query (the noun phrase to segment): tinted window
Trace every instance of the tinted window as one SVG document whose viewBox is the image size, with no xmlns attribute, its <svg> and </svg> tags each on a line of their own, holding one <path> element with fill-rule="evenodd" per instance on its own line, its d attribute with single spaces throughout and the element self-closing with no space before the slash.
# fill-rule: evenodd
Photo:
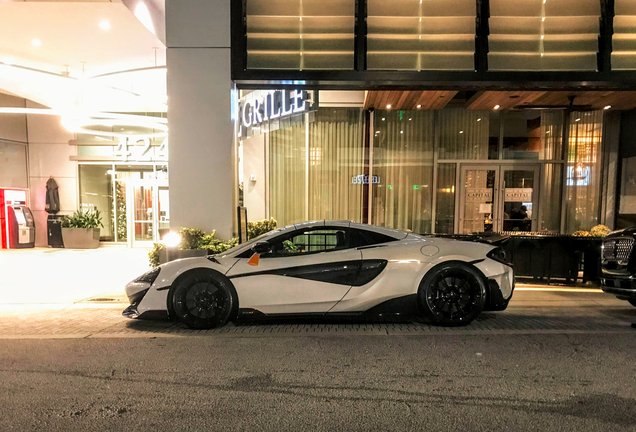
<svg viewBox="0 0 636 432">
<path fill-rule="evenodd" d="M 356 229 L 355 229 L 351 229 L 351 247 L 358 247 L 369 246 L 395 241 L 398 239 L 376 232 Z"/>
</svg>

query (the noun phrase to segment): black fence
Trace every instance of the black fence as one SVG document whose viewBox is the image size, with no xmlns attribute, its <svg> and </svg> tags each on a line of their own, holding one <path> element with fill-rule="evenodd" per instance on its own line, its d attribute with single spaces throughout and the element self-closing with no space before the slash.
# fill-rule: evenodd
<svg viewBox="0 0 636 432">
<path fill-rule="evenodd" d="M 471 235 L 441 235 L 440 237 L 486 242 L 503 247 L 506 251 L 509 262 L 513 265 L 516 278 L 530 278 L 534 280 L 549 283 L 558 281 L 567 283 L 586 282 L 598 282 L 600 277 L 601 246 L 602 238 L 592 237 L 577 237 L 558 235 L 521 235 L 473 234 Z"/>
</svg>

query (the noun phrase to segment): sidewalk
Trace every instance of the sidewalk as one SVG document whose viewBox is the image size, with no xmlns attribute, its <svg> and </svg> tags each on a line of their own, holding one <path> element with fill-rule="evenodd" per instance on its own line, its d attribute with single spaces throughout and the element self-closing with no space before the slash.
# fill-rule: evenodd
<svg viewBox="0 0 636 432">
<path fill-rule="evenodd" d="M 104 302 L 128 302 L 123 289 L 126 283 L 148 270 L 147 249 L 132 249 L 117 245 L 111 245 L 92 250 L 80 250 L 49 248 L 6 250 L 0 250 L 0 308 L 14 307 L 18 305 L 38 307 L 62 308 L 89 299 L 100 299 Z"/>
</svg>

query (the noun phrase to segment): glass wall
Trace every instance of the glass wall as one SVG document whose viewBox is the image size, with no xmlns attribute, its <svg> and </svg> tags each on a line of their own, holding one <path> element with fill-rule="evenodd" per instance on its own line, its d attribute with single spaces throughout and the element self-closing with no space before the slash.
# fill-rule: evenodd
<svg viewBox="0 0 636 432">
<path fill-rule="evenodd" d="M 636 2 L 632 0 L 615 0 L 615 15 L 613 21 L 612 52 L 611 56 L 611 66 L 613 70 L 636 70 Z"/>
<path fill-rule="evenodd" d="M 86 211 L 97 209 L 101 212 L 103 227 L 100 234 L 102 241 L 127 242 L 129 230 L 129 222 L 128 195 L 127 181 L 148 181 L 138 187 L 146 188 L 145 192 L 134 191 L 133 197 L 135 202 L 148 201 L 150 205 L 136 206 L 146 210 L 146 216 L 141 215 L 134 215 L 138 218 L 149 218 L 156 207 L 157 211 L 158 230 L 168 231 L 169 225 L 168 187 L 164 185 L 168 179 L 168 166 L 164 164 L 157 165 L 153 164 L 138 165 L 118 164 L 96 164 L 84 163 L 79 165 L 79 179 L 80 209 Z M 157 180 L 163 185 L 158 188 L 158 198 L 159 202 L 157 206 L 152 206 L 151 188 L 157 185 Z M 140 193 L 145 196 L 140 199 Z"/>
<path fill-rule="evenodd" d="M 87 211 L 100 210 L 102 217 L 102 222 L 104 226 L 100 232 L 100 239 L 103 241 L 114 241 L 115 213 L 113 203 L 113 172 L 112 165 L 79 165 L 79 178 L 80 210 Z"/>
<path fill-rule="evenodd" d="M 281 120 L 279 129 L 243 140 L 242 146 L 259 146 L 262 150 L 249 152 L 263 168 L 262 174 L 255 174 L 252 181 L 253 190 L 260 175 L 267 179 L 248 206 L 257 214 L 275 218 L 280 226 L 311 220 L 349 220 L 422 233 L 434 232 L 444 234 L 488 229 L 499 231 L 514 229 L 515 216 L 525 205 L 528 221 L 523 230 L 555 233 L 589 229 L 598 222 L 601 176 L 600 154 L 603 112 L 596 111 L 567 113 L 563 110 L 532 109 L 513 111 L 470 110 L 461 108 L 437 110 L 375 110 L 372 114 L 373 123 L 365 130 L 365 112 L 362 108 L 322 107 L 316 111 Z M 563 139 L 565 118 L 569 134 L 566 159 Z M 486 189 L 491 190 L 488 200 L 482 202 L 475 198 Z M 252 163 L 248 176 L 258 171 Z"/>
<path fill-rule="evenodd" d="M 338 108 L 321 108 L 311 116 L 306 115 L 306 122 L 294 120 L 281 122 L 280 129 L 268 133 L 269 181 L 269 214 L 277 220 L 279 226 L 310 220 L 335 219 L 362 221 L 363 199 L 364 186 L 362 181 L 358 182 L 359 177 L 365 175 L 363 127 L 364 122 L 362 109 Z"/>
<path fill-rule="evenodd" d="M 372 203 L 372 224 L 419 232 L 430 232 L 432 215 L 434 130 L 434 111 L 377 111 L 374 116 L 373 177 L 377 176 L 377 182 L 372 187 L 373 192 Z"/>
<path fill-rule="evenodd" d="M 588 230 L 598 223 L 600 199 L 601 167 L 600 158 L 603 124 L 603 111 L 590 111 L 588 112 L 572 112 L 570 116 L 569 129 L 569 138 L 566 169 L 567 170 L 565 190 L 565 233 L 571 233 L 578 230 Z"/>
</svg>

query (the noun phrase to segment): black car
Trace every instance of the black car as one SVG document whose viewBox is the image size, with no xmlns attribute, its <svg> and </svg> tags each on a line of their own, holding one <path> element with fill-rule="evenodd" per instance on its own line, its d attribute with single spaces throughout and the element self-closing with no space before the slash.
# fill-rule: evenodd
<svg viewBox="0 0 636 432">
<path fill-rule="evenodd" d="M 636 306 L 636 258 L 633 253 L 636 233 L 636 227 L 632 227 L 610 233 L 604 240 L 602 246 L 601 260 L 602 274 L 601 283 L 603 291 L 614 295 L 619 299 L 629 301 L 632 305 Z"/>
</svg>

